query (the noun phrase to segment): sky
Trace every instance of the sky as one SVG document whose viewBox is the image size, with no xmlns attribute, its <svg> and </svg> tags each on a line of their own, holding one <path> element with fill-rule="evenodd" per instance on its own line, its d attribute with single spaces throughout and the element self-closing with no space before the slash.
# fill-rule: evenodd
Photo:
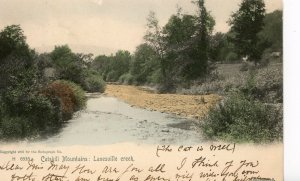
<svg viewBox="0 0 300 181">
<path fill-rule="evenodd" d="M 83 53 L 93 53 L 94 55 L 105 54 L 109 55 L 121 49 L 133 52 L 138 45 L 143 42 L 143 37 L 146 31 L 146 19 L 150 11 L 155 12 L 161 26 L 165 25 L 172 14 L 176 13 L 177 7 L 182 7 L 184 13 L 191 14 L 195 14 L 195 5 L 191 3 L 191 0 L 0 0 L 0 29 L 12 24 L 20 24 L 27 39 L 28 44 L 39 52 L 52 51 L 55 45 L 61 45 L 68 44 L 74 52 Z M 241 0 L 206 0 L 206 6 L 216 21 L 215 31 L 226 32 L 229 28 L 227 22 L 232 12 L 236 11 Z M 271 12 L 277 9 L 282 9 L 282 0 L 265 0 L 267 12 Z"/>
</svg>

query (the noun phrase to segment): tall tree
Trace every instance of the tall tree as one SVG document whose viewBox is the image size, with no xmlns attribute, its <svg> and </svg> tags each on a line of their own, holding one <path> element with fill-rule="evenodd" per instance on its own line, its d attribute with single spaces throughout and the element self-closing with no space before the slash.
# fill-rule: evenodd
<svg viewBox="0 0 300 181">
<path fill-rule="evenodd" d="M 171 16 L 167 24 L 161 28 L 156 17 L 154 12 L 151 12 L 147 20 L 147 32 L 144 38 L 146 42 L 156 53 L 160 63 L 159 67 L 161 71 L 162 83 L 167 91 L 171 90 L 177 81 L 196 79 L 207 74 L 209 69 L 208 63 L 209 55 L 208 53 L 209 49 L 209 38 L 212 34 L 215 23 L 214 19 L 206 9 L 204 4 L 204 0 L 197 0 L 196 4 L 200 13 L 194 16 L 192 15 L 182 14 L 180 8 L 178 9 L 177 14 Z"/>
<path fill-rule="evenodd" d="M 263 51 L 263 47 L 260 43 L 259 39 L 258 34 L 262 29 L 264 25 L 265 11 L 265 4 L 263 0 L 243 0 L 237 12 L 233 13 L 231 19 L 228 21 L 231 26 L 231 30 L 234 34 L 233 41 L 235 45 L 237 52 L 242 56 L 247 56 L 250 61 L 254 61 L 256 65 L 261 58 Z"/>
<path fill-rule="evenodd" d="M 170 80 L 168 80 L 168 76 L 167 71 L 168 63 L 165 57 L 165 53 L 166 47 L 165 43 L 162 29 L 159 25 L 158 19 L 153 11 L 151 11 L 147 19 L 147 31 L 145 37 L 144 35 L 144 39 L 149 46 L 153 48 L 153 49 L 156 53 L 160 63 L 160 67 L 162 78 L 163 79 L 162 82 L 163 85 L 166 85 L 170 83 Z"/>
<path fill-rule="evenodd" d="M 186 65 L 190 63 L 188 60 L 187 62 L 188 56 L 185 50 L 190 48 L 190 43 L 194 37 L 197 30 L 197 17 L 190 15 L 182 14 L 180 8 L 176 14 L 171 16 L 167 24 L 163 28 L 164 39 L 166 47 L 165 57 L 168 62 L 168 69 L 173 79 L 181 80 L 183 76 L 183 70 Z"/>
<path fill-rule="evenodd" d="M 195 36 L 186 50 L 189 58 L 189 62 L 185 68 L 184 71 L 185 77 L 189 79 L 195 79 L 205 75 L 208 73 L 208 62 L 209 56 L 208 58 L 209 42 L 209 35 L 212 33 L 215 22 L 211 15 L 207 11 L 206 9 L 204 0 L 198 0 L 195 2 L 198 7 L 198 11 L 199 13 L 197 17 L 198 22 L 197 23 L 197 29 Z"/>
<path fill-rule="evenodd" d="M 29 85 L 34 83 L 30 80 L 30 76 L 26 75 L 33 75 L 34 69 L 34 58 L 35 52 L 31 50 L 26 42 L 26 38 L 23 31 L 19 25 L 11 25 L 4 28 L 0 33 L 0 89 L 13 85 L 24 84 Z"/>
</svg>

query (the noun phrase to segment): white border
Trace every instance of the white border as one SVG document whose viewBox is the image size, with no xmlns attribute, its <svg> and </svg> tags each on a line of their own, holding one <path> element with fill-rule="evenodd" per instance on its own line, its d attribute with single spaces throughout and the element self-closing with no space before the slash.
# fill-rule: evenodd
<svg viewBox="0 0 300 181">
<path fill-rule="evenodd" d="M 299 4 L 300 4 L 299 0 L 286 0 L 283 2 L 284 8 L 284 64 L 284 117 L 285 115 L 284 126 L 285 129 L 284 134 L 285 155 L 284 159 L 285 165 L 284 176 L 285 174 L 285 180 L 292 181 L 300 181 L 300 155 L 300 111 L 300 85 L 299 87 L 300 79 L 300 32 L 300 25 L 299 21 L 300 13 Z"/>
</svg>

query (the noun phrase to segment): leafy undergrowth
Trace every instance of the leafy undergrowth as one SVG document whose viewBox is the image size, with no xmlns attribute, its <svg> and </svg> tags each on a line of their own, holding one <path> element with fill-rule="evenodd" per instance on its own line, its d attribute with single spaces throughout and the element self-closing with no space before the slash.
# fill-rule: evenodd
<svg viewBox="0 0 300 181">
<path fill-rule="evenodd" d="M 213 109 L 211 109 L 206 118 L 202 122 L 201 126 L 205 135 L 209 138 L 214 138 L 228 141 L 243 142 L 254 142 L 256 143 L 265 142 L 282 141 L 283 121 L 282 106 L 267 105 L 257 100 L 252 97 L 247 96 L 242 93 L 232 93 L 228 98 L 219 104 Z"/>
<path fill-rule="evenodd" d="M 37 137 L 45 133 L 49 134 L 50 133 L 61 128 L 63 123 L 69 119 L 71 119 L 74 112 L 84 108 L 86 103 L 86 99 L 83 91 L 80 86 L 68 81 L 54 81 L 40 90 L 32 89 L 26 89 L 22 87 L 7 88 L 5 93 L 0 96 L 0 139 L 9 140 Z"/>
<path fill-rule="evenodd" d="M 253 142 L 257 143 L 278 141 L 282 141 L 283 135 L 283 78 L 282 67 L 274 66 L 268 66 L 260 69 L 257 68 L 246 71 L 237 71 L 235 75 L 233 75 L 228 77 L 222 82 L 220 78 L 212 82 L 206 82 L 203 84 L 198 86 L 198 92 L 218 92 L 224 95 L 224 100 L 220 102 L 217 106 L 211 109 L 208 113 L 205 119 L 202 120 L 200 124 L 204 134 L 207 138 L 239 142 Z M 209 85 L 215 88 L 205 89 L 205 85 Z"/>
</svg>

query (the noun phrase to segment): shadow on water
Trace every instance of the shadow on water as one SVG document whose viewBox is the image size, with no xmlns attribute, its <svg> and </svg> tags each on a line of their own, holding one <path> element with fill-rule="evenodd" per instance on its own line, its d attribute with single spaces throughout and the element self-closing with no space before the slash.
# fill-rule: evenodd
<svg viewBox="0 0 300 181">
<path fill-rule="evenodd" d="M 173 128 L 177 128 L 185 130 L 191 130 L 193 126 L 194 128 L 195 124 L 193 121 L 184 121 L 177 123 L 173 123 L 166 125 Z"/>
</svg>

